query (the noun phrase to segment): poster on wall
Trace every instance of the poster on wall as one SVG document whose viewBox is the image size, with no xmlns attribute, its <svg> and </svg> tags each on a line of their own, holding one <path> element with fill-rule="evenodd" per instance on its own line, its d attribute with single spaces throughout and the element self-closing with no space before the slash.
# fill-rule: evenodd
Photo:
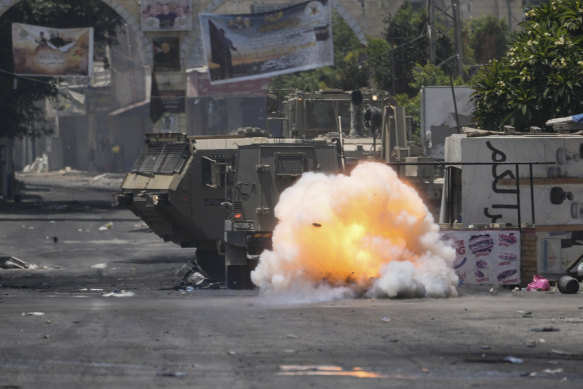
<svg viewBox="0 0 583 389">
<path fill-rule="evenodd" d="M 205 13 L 199 14 L 203 44 L 211 83 L 240 81 L 317 68 L 333 64 L 333 50 L 331 24 L 331 12 L 329 0 L 312 0 L 289 7 L 270 12 L 250 14 L 232 14 L 228 15 Z"/>
<path fill-rule="evenodd" d="M 12 23 L 12 36 L 14 67 L 14 73 L 22 75 L 43 76 L 58 76 L 62 77 L 73 76 L 91 76 L 93 65 L 93 28 L 60 29 L 14 23 Z"/>
<path fill-rule="evenodd" d="M 520 230 L 497 230 L 442 230 L 442 239 L 449 242 L 456 250 L 456 259 L 453 266 L 456 273 L 463 282 L 469 284 L 504 285 L 513 285 L 520 284 L 521 279 L 520 274 Z"/>
<path fill-rule="evenodd" d="M 192 30 L 192 9 L 190 0 L 141 0 L 141 22 L 143 31 L 181 31 Z"/>
<path fill-rule="evenodd" d="M 153 39 L 154 57 L 154 69 L 156 72 L 165 71 L 180 71 L 180 59 L 179 38 L 175 37 L 157 37 Z"/>
<path fill-rule="evenodd" d="M 583 224 L 583 144 L 583 139 L 579 137 L 559 136 L 504 136 L 499 137 L 465 138 L 461 140 L 462 162 L 487 162 L 493 164 L 485 166 L 467 165 L 462 170 L 462 212 L 464 224 L 518 223 L 518 204 L 520 204 L 521 223 L 532 223 L 538 225 L 568 225 Z M 518 171 L 520 182 L 519 192 L 516 187 L 516 165 L 504 163 L 517 161 L 538 163 L 532 166 L 533 185 L 531 194 L 529 165 L 520 165 Z"/>
</svg>

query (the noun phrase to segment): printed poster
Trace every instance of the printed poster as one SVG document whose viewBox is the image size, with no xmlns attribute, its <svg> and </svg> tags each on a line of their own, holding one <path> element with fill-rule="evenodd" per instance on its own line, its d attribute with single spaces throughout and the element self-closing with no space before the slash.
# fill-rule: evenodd
<svg viewBox="0 0 583 389">
<path fill-rule="evenodd" d="M 333 64 L 333 50 L 331 24 L 331 12 L 329 0 L 313 0 L 270 12 L 251 14 L 233 14 L 227 15 L 204 13 L 199 14 L 204 51 L 206 56 L 211 84 L 247 80 L 312 69 Z"/>
<path fill-rule="evenodd" d="M 153 39 L 154 57 L 154 70 L 158 72 L 161 71 L 179 71 L 181 66 L 180 63 L 180 57 L 179 38 L 175 37 L 158 37 Z"/>
<path fill-rule="evenodd" d="M 495 230 L 442 230 L 442 239 L 450 242 L 456 250 L 456 259 L 453 266 L 456 273 L 463 282 L 467 284 L 508 285 L 519 285 L 521 280 L 520 273 L 520 230 L 503 230 L 497 229 Z"/>
<path fill-rule="evenodd" d="M 192 30 L 192 9 L 190 0 L 141 0 L 141 11 L 142 31 L 183 31 Z"/>
<path fill-rule="evenodd" d="M 12 23 L 12 35 L 14 66 L 14 73 L 22 75 L 41 76 L 91 76 L 93 65 L 93 28 L 60 29 L 14 23 Z"/>
</svg>

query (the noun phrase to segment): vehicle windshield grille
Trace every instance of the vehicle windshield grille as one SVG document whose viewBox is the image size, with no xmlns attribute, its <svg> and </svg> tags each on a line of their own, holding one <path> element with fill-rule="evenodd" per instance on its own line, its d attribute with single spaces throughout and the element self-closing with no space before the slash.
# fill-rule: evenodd
<svg viewBox="0 0 583 389">
<path fill-rule="evenodd" d="M 153 174 L 171 174 L 180 173 L 190 155 L 190 151 L 187 143 L 155 143 L 148 144 L 133 167 L 132 172 L 150 175 Z"/>
<path fill-rule="evenodd" d="M 276 175 L 281 176 L 300 176 L 304 172 L 305 162 L 304 155 L 300 154 L 296 155 L 280 155 L 276 155 Z"/>
</svg>

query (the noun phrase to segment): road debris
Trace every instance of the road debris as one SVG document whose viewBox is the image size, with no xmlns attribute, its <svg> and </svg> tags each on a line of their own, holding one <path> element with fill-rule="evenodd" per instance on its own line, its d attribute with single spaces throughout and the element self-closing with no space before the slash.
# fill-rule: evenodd
<svg viewBox="0 0 583 389">
<path fill-rule="evenodd" d="M 573 353 L 561 350 L 556 349 L 552 349 L 551 352 L 553 354 L 555 354 L 563 356 L 570 356 L 579 355 Z"/>
<path fill-rule="evenodd" d="M 189 375 L 185 372 L 181 371 L 162 371 L 156 373 L 156 376 L 161 377 L 171 377 L 182 378 L 187 376 Z"/>
<path fill-rule="evenodd" d="M 175 289 L 182 291 L 192 291 L 196 289 L 219 289 L 225 285 L 220 282 L 212 282 L 210 279 L 195 260 L 183 265 L 175 274 Z"/>
<path fill-rule="evenodd" d="M 22 316 L 43 316 L 46 314 L 43 312 L 24 312 L 23 311 Z"/>
<path fill-rule="evenodd" d="M 507 362 L 514 364 L 522 364 L 524 359 L 516 357 L 512 356 L 508 356 L 504 358 L 504 361 Z"/>
<path fill-rule="evenodd" d="M 100 227 L 99 226 L 99 231 L 105 231 L 111 229 L 113 226 L 113 222 L 109 222 L 104 225 Z"/>
<path fill-rule="evenodd" d="M 5 269 L 18 269 L 23 270 L 27 269 L 31 270 L 39 268 L 38 266 L 26 263 L 26 262 L 18 258 L 11 256 L 2 256 L 0 259 L 0 268 Z"/>
<path fill-rule="evenodd" d="M 526 291 L 546 291 L 550 290 L 550 285 L 549 281 L 545 278 L 539 275 L 534 275 L 533 277 L 533 281 L 527 285 Z"/>
<path fill-rule="evenodd" d="M 103 297 L 131 297 L 135 295 L 135 293 L 130 291 L 120 290 L 115 290 L 112 292 L 103 294 Z"/>
<path fill-rule="evenodd" d="M 560 329 L 553 326 L 544 326 L 546 327 L 536 328 L 531 328 L 530 331 L 533 332 L 556 332 L 560 331 Z"/>
<path fill-rule="evenodd" d="M 566 294 L 576 294 L 579 290 L 579 282 L 574 278 L 568 275 L 566 275 L 561 277 L 557 283 L 558 288 L 561 293 Z"/>
<path fill-rule="evenodd" d="M 546 374 L 558 374 L 563 372 L 563 370 L 562 368 L 559 368 L 555 369 L 544 369 L 542 372 Z"/>
</svg>

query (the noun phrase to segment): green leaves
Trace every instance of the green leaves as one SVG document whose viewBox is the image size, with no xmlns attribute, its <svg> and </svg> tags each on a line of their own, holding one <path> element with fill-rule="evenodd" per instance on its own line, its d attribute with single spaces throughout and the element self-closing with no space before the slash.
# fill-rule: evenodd
<svg viewBox="0 0 583 389">
<path fill-rule="evenodd" d="M 580 0 L 554 0 L 532 10 L 527 13 L 527 21 L 523 23 L 524 30 L 516 35 L 506 55 L 497 61 L 493 61 L 479 71 L 472 84 L 475 90 L 473 98 L 476 109 L 474 115 L 478 124 L 485 129 L 499 129 L 505 124 L 511 123 L 519 130 L 527 131 L 530 126 L 544 127 L 545 122 L 552 117 L 566 116 L 583 112 L 583 91 L 581 81 L 583 77 L 583 23 Z"/>
</svg>

